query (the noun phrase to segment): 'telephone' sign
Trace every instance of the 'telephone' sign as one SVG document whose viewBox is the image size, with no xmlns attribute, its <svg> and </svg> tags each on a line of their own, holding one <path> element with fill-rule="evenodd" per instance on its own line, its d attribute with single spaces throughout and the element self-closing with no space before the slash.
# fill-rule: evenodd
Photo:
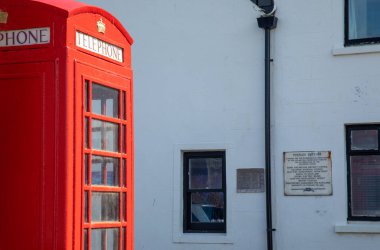
<svg viewBox="0 0 380 250">
<path fill-rule="evenodd" d="M 49 44 L 50 42 L 50 28 L 48 27 L 44 27 L 42 28 L 38 28 L 18 30 L 0 31 L 0 47 L 21 46 L 35 45 L 42 44 Z"/>
<path fill-rule="evenodd" d="M 123 62 L 123 49 L 115 45 L 106 42 L 97 38 L 78 31 L 76 31 L 76 46 L 95 53 L 101 55 L 119 62 Z"/>
</svg>

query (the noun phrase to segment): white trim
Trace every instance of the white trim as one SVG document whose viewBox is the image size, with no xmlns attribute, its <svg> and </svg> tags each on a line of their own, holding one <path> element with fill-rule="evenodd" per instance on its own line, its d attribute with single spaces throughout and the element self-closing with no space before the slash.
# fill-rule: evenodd
<svg viewBox="0 0 380 250">
<path fill-rule="evenodd" d="M 347 55 L 361 54 L 374 53 L 380 53 L 380 44 L 373 44 L 371 45 L 363 45 L 351 46 L 347 47 L 337 46 L 332 49 L 332 55 L 336 56 Z"/>
<path fill-rule="evenodd" d="M 183 233 L 183 199 L 182 195 L 183 171 L 183 160 L 182 153 L 188 151 L 211 151 L 224 150 L 226 153 L 226 169 L 230 163 L 230 151 L 231 147 L 225 144 L 215 143 L 206 143 L 204 144 L 178 144 L 174 145 L 173 150 L 173 210 L 172 217 L 173 215 L 172 228 L 172 239 L 173 243 L 193 243 L 216 244 L 233 244 L 233 240 L 231 238 L 231 228 L 230 223 L 233 221 L 231 217 L 232 215 L 230 207 L 232 207 L 228 197 L 230 192 L 234 189 L 227 186 L 226 193 L 227 191 L 227 233 Z"/>
<path fill-rule="evenodd" d="M 367 222 L 365 223 L 351 224 L 346 223 L 340 224 L 336 224 L 335 227 L 335 232 L 338 233 L 362 233 L 379 234 L 380 232 L 380 224 L 376 222 L 372 223 Z"/>
</svg>

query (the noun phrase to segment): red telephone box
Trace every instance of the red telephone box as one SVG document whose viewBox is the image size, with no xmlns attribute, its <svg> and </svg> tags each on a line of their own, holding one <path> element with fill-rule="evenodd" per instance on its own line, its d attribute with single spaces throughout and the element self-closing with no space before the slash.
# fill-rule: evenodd
<svg viewBox="0 0 380 250">
<path fill-rule="evenodd" d="M 105 250 L 133 249 L 133 119 L 131 53 L 132 38 L 116 18 L 102 9 L 69 0 L 0 0 L 0 166 L 1 173 L 0 188 L 0 250 L 100 249 Z"/>
</svg>

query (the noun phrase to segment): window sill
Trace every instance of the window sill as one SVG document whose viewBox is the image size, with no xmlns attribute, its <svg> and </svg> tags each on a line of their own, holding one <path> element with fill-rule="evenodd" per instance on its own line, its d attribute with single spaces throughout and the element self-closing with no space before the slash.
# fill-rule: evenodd
<svg viewBox="0 0 380 250">
<path fill-rule="evenodd" d="M 226 234 L 222 233 L 219 234 L 215 233 L 188 233 L 190 234 L 184 233 L 179 233 L 173 237 L 173 242 L 176 243 L 194 243 L 215 244 L 233 244 L 233 242 Z"/>
<path fill-rule="evenodd" d="M 372 53 L 380 53 L 380 44 L 374 44 L 370 45 L 362 45 L 346 47 L 337 46 L 332 49 L 332 55 L 336 56 L 347 55 L 363 54 Z"/>
<path fill-rule="evenodd" d="M 338 233 L 355 233 L 376 234 L 380 234 L 380 224 L 375 222 L 376 223 L 369 223 L 365 222 L 367 223 L 349 224 L 350 223 L 341 224 L 336 224 L 335 227 L 335 232 Z"/>
</svg>

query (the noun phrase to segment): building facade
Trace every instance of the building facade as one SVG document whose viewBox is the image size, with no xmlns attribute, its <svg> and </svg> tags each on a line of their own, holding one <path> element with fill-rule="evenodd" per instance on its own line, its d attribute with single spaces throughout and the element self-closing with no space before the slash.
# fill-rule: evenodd
<svg viewBox="0 0 380 250">
<path fill-rule="evenodd" d="M 174 0 L 123 0 L 85 0 L 114 14 L 130 32 L 135 41 L 133 52 L 135 89 L 135 249 L 182 249 L 259 249 L 266 249 L 265 195 L 261 177 L 265 166 L 264 141 L 264 31 L 257 26 L 256 19 L 259 15 L 249 0 L 198 0 L 194 1 Z M 379 1 L 330 0 L 310 1 L 277 1 L 278 26 L 272 33 L 272 114 L 271 118 L 272 146 L 272 187 L 274 240 L 275 250 L 335 250 L 380 249 L 380 170 L 379 149 L 380 109 L 379 92 L 380 34 L 380 22 L 376 14 L 380 10 Z M 323 159 L 316 164 L 316 157 L 310 156 L 308 164 L 302 164 L 304 152 L 320 155 Z M 308 165 L 315 177 L 305 177 Z M 302 178 L 311 180 L 310 188 L 306 188 Z M 297 184 L 306 194 L 296 194 Z M 316 188 L 319 176 L 321 189 Z M 291 187 L 287 193 L 285 187 Z"/>
</svg>

